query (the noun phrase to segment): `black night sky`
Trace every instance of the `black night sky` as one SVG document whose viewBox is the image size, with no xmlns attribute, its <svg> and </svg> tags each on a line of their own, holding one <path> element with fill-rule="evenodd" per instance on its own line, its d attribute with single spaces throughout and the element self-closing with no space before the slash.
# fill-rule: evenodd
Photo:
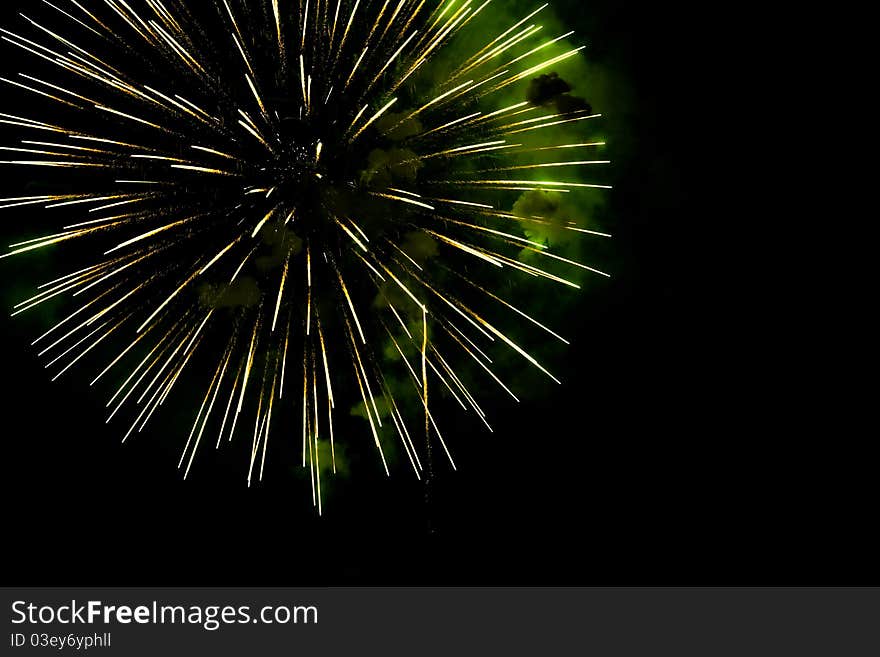
<svg viewBox="0 0 880 657">
<path fill-rule="evenodd" d="M 387 480 L 373 461 L 358 462 L 365 471 L 338 485 L 322 519 L 315 517 L 307 498 L 307 484 L 274 462 L 266 483 L 248 491 L 236 465 L 205 463 L 184 483 L 175 467 L 179 436 L 146 435 L 122 446 L 116 428 L 103 425 L 102 402 L 76 376 L 51 384 L 30 344 L 39 325 L 25 320 L 0 319 L 4 393 L 0 402 L 4 499 L 4 555 L 8 584 L 131 585 L 558 585 L 851 583 L 866 550 L 852 508 L 831 503 L 822 481 L 809 467 L 816 457 L 768 415 L 773 400 L 759 371 L 745 372 L 741 359 L 753 349 L 743 331 L 739 300 L 719 314 L 704 262 L 728 249 L 724 228 L 736 220 L 725 199 L 711 196 L 705 183 L 723 171 L 700 161 L 697 155 L 718 125 L 706 84 L 714 66 L 697 53 L 701 19 L 689 5 L 561 0 L 554 5 L 589 46 L 587 53 L 620 80 L 630 140 L 614 157 L 616 179 L 610 205 L 614 278 L 584 293 L 565 328 L 574 345 L 553 365 L 565 384 L 544 401 L 517 406 L 496 398 L 489 406 L 496 431 L 457 437 L 457 473 L 439 463 L 430 497 L 404 468 Z M 26 259 L 0 262 L 3 279 L 30 276 Z M 17 70 L 18 52 L 6 46 L 2 71 Z M 0 23 L 11 24 L 15 11 L 5 2 Z M 826 552 L 830 532 L 846 546 Z M 3 225 L 3 237 L 20 234 Z"/>
</svg>

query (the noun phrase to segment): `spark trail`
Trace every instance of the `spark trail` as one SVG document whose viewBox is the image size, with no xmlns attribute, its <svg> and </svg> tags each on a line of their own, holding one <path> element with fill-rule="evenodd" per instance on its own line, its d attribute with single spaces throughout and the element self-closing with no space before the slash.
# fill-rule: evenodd
<svg viewBox="0 0 880 657">
<path fill-rule="evenodd" d="M 505 349 L 557 384 L 551 369 L 500 324 L 502 316 L 566 343 L 566 339 L 528 311 L 528 300 L 506 298 L 497 277 L 538 279 L 550 286 L 579 287 L 570 272 L 606 273 L 552 251 L 553 244 L 532 239 L 524 228 L 553 224 L 547 217 L 510 212 L 511 201 L 521 194 L 571 195 L 608 186 L 589 177 L 608 160 L 590 154 L 605 145 L 578 132 L 600 116 L 580 109 L 566 114 L 511 99 L 535 76 L 581 55 L 570 34 L 545 34 L 540 23 L 547 4 L 508 21 L 499 31 L 492 0 L 221 0 L 193 3 L 182 0 L 104 0 L 87 4 L 60 0 L 34 5 L 0 36 L 32 66 L 0 78 L 14 92 L 0 116 L 4 138 L 0 165 L 41 173 L 42 193 L 0 198 L 0 209 L 23 216 L 43 208 L 55 229 L 10 245 L 0 259 L 58 246 L 76 266 L 40 286 L 13 310 L 17 314 L 66 297 L 71 301 L 62 318 L 35 341 L 55 378 L 90 363 L 98 380 L 115 380 L 107 422 L 129 414 L 121 430 L 127 440 L 141 433 L 183 380 L 202 382 L 178 467 L 185 478 L 206 445 L 221 447 L 236 439 L 247 445 L 247 485 L 262 479 L 274 443 L 296 444 L 317 512 L 323 511 L 327 475 L 337 471 L 340 437 L 351 446 L 362 438 L 339 434 L 340 408 L 357 404 L 383 470 L 390 473 L 390 452 L 399 451 L 417 478 L 427 478 L 432 447 L 455 468 L 452 450 L 437 413 L 446 397 L 491 429 L 476 386 L 492 385 L 516 398 L 490 354 Z M 568 221 L 563 229 L 591 240 L 608 235 Z M 292 432 L 281 418 L 295 414 L 299 427 Z"/>
</svg>

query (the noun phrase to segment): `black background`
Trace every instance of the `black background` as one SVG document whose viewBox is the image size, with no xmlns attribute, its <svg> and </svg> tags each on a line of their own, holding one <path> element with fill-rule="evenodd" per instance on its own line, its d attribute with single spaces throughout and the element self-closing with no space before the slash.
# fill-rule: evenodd
<svg viewBox="0 0 880 657">
<path fill-rule="evenodd" d="M 748 221 L 735 200 L 746 192 L 737 184 L 718 192 L 717 180 L 747 176 L 729 158 L 753 152 L 743 145 L 752 136 L 721 111 L 755 102 L 757 90 L 716 84 L 729 56 L 706 46 L 729 27 L 687 4 L 602 1 L 555 4 L 590 44 L 590 55 L 616 70 L 633 88 L 632 151 L 618 166 L 611 206 L 618 268 L 611 282 L 585 295 L 567 333 L 576 337 L 558 372 L 567 383 L 552 400 L 536 407 L 494 407 L 495 437 L 476 432 L 458 452 L 459 472 L 439 471 L 429 503 L 421 487 L 402 472 L 343 488 L 320 520 L 307 506 L 305 487 L 279 473 L 255 490 L 205 468 L 183 483 L 168 452 L 145 440 L 119 445 L 117 429 L 105 429 L 98 402 L 76 381 L 51 385 L 29 343 L 34 333 L 21 322 L 2 318 L 2 439 L 5 578 L 18 585 L 125 585 L 706 584 L 861 583 L 877 579 L 866 514 L 869 485 L 859 467 L 850 472 L 835 427 L 818 421 L 818 410 L 791 401 L 802 389 L 781 350 L 798 336 L 777 333 L 763 303 L 718 272 L 720 259 L 746 271 L 754 262 L 735 235 L 772 221 L 759 188 L 750 192 Z M 1 276 L 16 276 L 15 264 L 5 261 Z"/>
</svg>

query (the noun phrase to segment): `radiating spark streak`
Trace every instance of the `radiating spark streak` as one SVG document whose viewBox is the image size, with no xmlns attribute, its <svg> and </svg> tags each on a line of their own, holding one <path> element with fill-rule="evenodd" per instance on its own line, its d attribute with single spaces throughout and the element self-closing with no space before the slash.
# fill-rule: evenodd
<svg viewBox="0 0 880 657">
<path fill-rule="evenodd" d="M 509 258 L 498 253 L 493 252 L 491 255 L 503 263 L 513 268 L 536 277 L 541 277 L 565 285 L 574 289 L 580 289 L 580 285 L 568 280 L 550 273 L 537 267 L 520 261 Z M 539 251 L 539 253 L 547 253 L 544 251 Z"/>
<path fill-rule="evenodd" d="M 376 427 L 364 387 L 364 382 L 361 377 L 361 374 L 356 365 L 354 369 L 357 382 L 360 390 L 364 405 L 376 446 L 380 454 L 386 476 L 390 476 L 390 472 L 379 438 Z"/>
<path fill-rule="evenodd" d="M 418 299 L 410 290 L 389 268 L 379 261 L 376 261 L 383 271 L 385 271 L 392 279 L 414 302 L 420 309 L 423 305 L 423 302 Z"/>
<path fill-rule="evenodd" d="M 492 298 L 541 329 L 556 338 L 564 344 L 569 345 L 569 341 L 531 316 L 497 295 L 488 290 L 484 287 L 473 281 L 462 274 L 456 272 L 457 275 L 475 288 Z"/>
<path fill-rule="evenodd" d="M 254 247 L 244 258 L 238 267 L 233 274 L 228 285 L 232 285 L 235 281 L 247 262 L 250 258 L 256 251 L 258 247 Z"/>
<path fill-rule="evenodd" d="M 516 64 L 532 55 L 573 35 L 574 30 L 546 42 L 506 63 L 500 66 L 499 68 L 508 68 L 513 65 Z"/>
<path fill-rule="evenodd" d="M 92 306 L 96 304 L 106 296 L 115 291 L 115 287 L 107 290 L 91 301 L 87 303 L 68 315 L 68 316 L 56 323 L 49 329 L 30 344 L 34 346 L 71 321 Z"/>
<path fill-rule="evenodd" d="M 475 173 L 500 172 L 507 171 L 562 167 L 571 166 L 602 165 L 611 163 L 607 160 L 591 160 L 587 161 L 576 161 L 560 162 L 544 163 L 506 167 L 500 167 L 491 169 L 475 171 Z"/>
<path fill-rule="evenodd" d="M 148 420 L 157 406 L 162 405 L 167 397 L 173 389 L 190 360 L 201 343 L 203 338 L 199 337 L 184 356 L 177 368 L 170 376 L 170 380 L 164 390 L 158 398 L 156 405 L 141 426 L 141 431 Z M 157 390 L 157 394 L 161 391 L 161 387 Z"/>
<path fill-rule="evenodd" d="M 361 110 L 360 110 L 356 115 L 349 126 L 347 132 L 351 130 L 358 122 L 361 117 L 366 111 L 369 107 L 369 104 L 362 106 Z"/>
<path fill-rule="evenodd" d="M 400 427 L 403 431 L 403 433 L 409 446 L 409 450 L 412 455 L 419 470 L 423 469 L 418 453 L 407 429 L 402 415 L 392 395 L 391 398 L 393 412 L 392 415 L 396 417 Z M 417 476 L 421 479 L 421 478 L 417 472 Z"/>
<path fill-rule="evenodd" d="M 566 226 L 564 229 L 585 234 L 607 238 L 611 238 L 613 236 L 611 234 L 585 229 L 579 228 L 575 226 Z"/>
<path fill-rule="evenodd" d="M 347 317 L 345 319 L 352 350 L 356 363 L 361 375 L 368 394 L 377 423 L 380 428 L 383 426 L 380 414 L 376 405 L 375 399 L 366 369 L 352 329 Z"/>
<path fill-rule="evenodd" d="M 221 443 L 224 430 L 229 416 L 229 412 L 231 408 L 242 372 L 244 368 L 244 362 L 241 362 L 233 382 L 233 386 L 230 392 L 229 397 L 222 422 L 218 433 L 218 437 L 216 445 L 216 448 L 219 449 Z M 230 441 L 232 436 L 230 432 Z"/>
<path fill-rule="evenodd" d="M 77 291 L 73 296 L 76 297 L 92 288 L 105 282 L 111 278 L 115 277 L 130 268 L 141 263 L 156 254 L 162 251 L 161 247 L 148 252 L 144 255 L 136 258 L 125 264 L 116 268 L 92 282 L 82 289 Z M 130 257 L 138 254 L 130 254 L 122 257 Z"/>
<path fill-rule="evenodd" d="M 239 236 L 212 258 L 205 267 L 200 270 L 199 275 L 203 275 L 230 250 L 240 241 L 241 237 Z"/>
<path fill-rule="evenodd" d="M 319 440 L 319 423 L 317 386 L 315 373 L 314 353 L 312 353 L 312 385 L 314 412 L 314 444 L 315 466 L 317 489 L 317 503 L 319 516 L 322 512 L 321 470 L 320 465 Z"/>
<path fill-rule="evenodd" d="M 353 24 L 354 18 L 360 4 L 360 0 L 356 0 L 346 25 L 338 47 L 336 50 L 336 57 L 334 61 L 334 66 L 343 50 L 352 24 Z"/>
<path fill-rule="evenodd" d="M 474 62 L 460 71 L 459 75 L 463 75 L 497 57 L 526 39 L 534 35 L 543 28 L 540 26 L 530 25 L 522 30 L 482 56 Z"/>
<path fill-rule="evenodd" d="M 271 423 L 274 400 L 274 391 L 276 381 L 273 379 L 272 389 L 270 390 L 269 401 L 269 407 L 266 413 L 266 416 L 264 424 L 263 437 L 259 476 L 259 480 L 262 481 L 263 477 L 267 453 L 268 442 Z M 319 511 L 320 509 L 320 482 L 319 484 Z"/>
<path fill-rule="evenodd" d="M 611 275 L 607 273 L 578 262 L 563 257 L 546 251 L 536 251 L 532 249 L 528 249 L 529 251 L 539 253 L 543 256 L 566 263 L 573 266 L 598 274 L 607 278 L 611 278 Z"/>
<path fill-rule="evenodd" d="M 515 242 L 532 246 L 536 249 L 547 249 L 545 245 L 539 243 L 520 236 L 487 227 L 456 220 L 446 217 L 440 217 L 445 221 L 460 226 L 465 227 L 471 230 L 479 232 L 483 232 Z"/>
<path fill-rule="evenodd" d="M 478 118 L 482 116 L 482 112 L 477 112 L 464 116 L 434 128 L 420 134 L 419 137 L 423 138 L 435 133 L 441 132 L 458 125 Z"/>
<path fill-rule="evenodd" d="M 576 55 L 587 47 L 581 46 L 565 53 L 542 62 L 518 74 L 513 76 L 508 80 L 492 90 L 494 92 L 521 80 L 531 76 L 549 67 L 566 60 Z"/>
<path fill-rule="evenodd" d="M 469 207 L 488 209 L 493 209 L 493 206 L 486 204 L 469 202 L 460 200 L 453 199 L 437 198 L 432 198 L 428 200 L 430 200 L 438 202 L 464 206 Z"/>
<path fill-rule="evenodd" d="M 506 180 L 450 180 L 448 181 L 436 181 L 445 184 L 449 184 L 475 186 L 512 185 L 522 185 L 529 189 L 535 189 L 535 185 L 554 188 L 558 187 L 612 189 L 612 186 L 595 184 L 553 181 Z"/>
<path fill-rule="evenodd" d="M 324 336 L 320 319 L 318 319 L 317 324 L 319 339 L 321 350 L 325 376 L 326 389 L 331 408 L 335 408 L 335 403 L 328 359 L 327 351 Z"/>
<path fill-rule="evenodd" d="M 89 213 L 102 212 L 117 207 L 142 202 L 148 199 L 145 197 L 140 198 L 136 198 L 96 207 L 89 209 Z M 110 220 L 107 218 L 100 219 L 94 221 L 96 222 L 105 222 Z M 85 223 L 91 223 L 90 221 Z"/>
<path fill-rule="evenodd" d="M 515 401 L 519 403 L 519 399 L 515 394 L 483 361 L 476 357 L 472 350 L 459 339 L 458 336 L 453 335 L 453 339 L 457 342 L 472 359 L 476 363 Z"/>
<path fill-rule="evenodd" d="M 306 0 L 304 16 L 303 23 L 303 29 L 301 43 L 301 50 L 305 50 L 305 44 L 307 35 L 309 14 L 310 6 L 310 0 Z"/>
<path fill-rule="evenodd" d="M 412 40 L 418 33 L 417 31 L 411 34 L 406 40 L 392 55 L 372 80 L 367 87 L 368 92 L 382 76 L 391 65 L 396 61 L 399 56 Z"/>
<path fill-rule="evenodd" d="M 176 374 L 172 371 L 165 380 L 171 379 L 164 394 L 163 392 L 162 383 L 159 382 L 159 378 L 171 363 L 176 354 L 172 354 L 159 371 L 156 376 L 147 387 L 138 402 L 140 404 L 143 399 L 156 385 L 155 390 L 147 404 L 145 404 L 142 410 L 121 441 L 125 443 L 137 426 L 141 424 L 141 431 L 152 414 L 152 411 L 155 407 L 154 403 L 161 403 L 163 397 L 176 382 L 179 375 L 188 362 L 201 340 L 196 341 L 196 335 L 193 340 L 183 353 L 183 360 L 178 368 Z M 141 420 L 146 414 L 146 419 L 142 425 Z"/>
<path fill-rule="evenodd" d="M 177 289 L 162 302 L 137 330 L 139 334 L 145 327 L 149 325 L 156 316 L 193 280 L 198 276 L 199 270 L 197 269 L 190 277 L 184 280 Z"/>
<path fill-rule="evenodd" d="M 0 205 L 0 209 L 4 209 L 28 205 L 45 203 L 46 201 L 64 198 L 71 198 L 67 196 L 55 196 L 50 195 L 46 196 L 34 196 L 7 198 L 0 198 L 0 202 L 5 205 Z"/>
<path fill-rule="evenodd" d="M 517 114 L 521 112 L 526 112 L 533 111 L 535 107 L 529 107 L 524 110 L 522 108 L 530 104 L 525 101 L 485 114 L 479 114 L 465 123 L 464 126 L 470 127 L 483 124 L 495 120 L 504 115 L 510 113 Z"/>
<path fill-rule="evenodd" d="M 355 221 L 351 219 L 347 219 L 350 225 L 358 232 L 361 237 L 365 242 L 369 243 L 370 241 L 368 237 L 365 232 L 361 229 Z"/>
<path fill-rule="evenodd" d="M 379 110 L 349 139 L 349 142 L 354 142 L 366 130 L 397 102 L 397 98 L 394 98 L 390 101 Z"/>
<path fill-rule="evenodd" d="M 131 120 L 154 128 L 166 132 L 170 133 L 171 131 L 164 127 L 133 115 L 125 113 L 115 109 L 98 104 L 96 104 L 94 108 Z"/>
<path fill-rule="evenodd" d="M 163 28 L 154 21 L 150 21 L 150 25 L 158 31 L 160 35 L 172 48 L 181 58 L 195 73 L 207 76 L 208 74 L 204 68 L 188 51 Z"/>
<path fill-rule="evenodd" d="M 308 95 L 306 85 L 306 76 L 305 69 L 304 56 L 300 54 L 299 61 L 299 66 L 300 80 L 303 102 L 306 105 L 308 105 Z"/>
<path fill-rule="evenodd" d="M 430 159 L 435 157 L 439 157 L 451 155 L 457 155 L 470 152 L 470 151 L 483 152 L 486 147 L 491 147 L 503 145 L 507 145 L 504 140 L 497 140 L 495 141 L 485 142 L 480 144 L 476 144 L 458 147 L 421 156 L 419 159 L 424 160 Z"/>
<path fill-rule="evenodd" d="M 258 104 L 263 115 L 266 116 L 268 113 L 266 109 L 265 105 L 259 93 L 253 80 L 250 75 L 246 75 L 245 77 L 248 84 Z"/>
<path fill-rule="evenodd" d="M 431 438 L 431 416 L 428 404 L 428 309 L 422 306 L 422 402 L 425 406 L 425 442 L 430 444 Z"/>
<path fill-rule="evenodd" d="M 387 298 L 383 292 L 383 296 L 388 304 L 394 315 L 404 332 L 410 340 L 413 340 L 413 336 L 400 315 L 394 306 Z"/>
<path fill-rule="evenodd" d="M 493 48 L 499 42 L 505 39 L 511 33 L 549 6 L 549 4 L 544 4 L 534 11 L 494 38 L 494 39 L 468 59 L 462 67 L 462 69 L 467 66 Z M 453 79 L 459 75 L 464 73 L 458 73 L 457 75 L 453 75 Z"/>
<path fill-rule="evenodd" d="M 116 3 L 109 0 L 104 0 L 106 4 L 110 7 L 134 30 L 149 43 L 150 40 L 146 33 L 139 28 L 131 19 L 127 14 L 117 7 Z"/>
<path fill-rule="evenodd" d="M 435 209 L 434 207 L 407 197 L 389 194 L 374 192 L 370 192 L 374 196 L 394 200 L 431 210 Z"/>
<path fill-rule="evenodd" d="M 423 105 L 417 109 L 409 113 L 394 126 L 395 128 L 414 118 L 435 105 L 439 104 L 445 99 L 459 91 L 468 88 L 473 84 L 473 80 L 468 80 L 468 81 L 458 86 L 453 89 L 441 94 Z"/>
<path fill-rule="evenodd" d="M 162 355 L 174 342 L 180 322 L 178 322 L 167 331 L 151 350 L 130 373 L 126 380 L 119 386 L 114 394 L 107 403 L 105 407 L 109 408 L 123 391 L 128 387 L 128 385 L 147 363 L 150 362 L 147 368 L 141 375 L 113 412 L 108 419 L 109 421 L 131 393 L 138 386 L 139 382 L 152 367 L 162 356 Z M 157 354 L 155 359 L 151 360 L 154 354 Z M 147 335 L 146 331 L 143 335 Z"/>
<path fill-rule="evenodd" d="M 101 274 L 102 269 L 100 267 L 95 272 L 96 266 L 88 269 L 82 274 L 72 277 L 65 277 L 66 280 L 58 281 L 57 284 L 41 291 L 35 295 L 13 306 L 18 311 L 11 314 L 14 316 L 25 310 L 36 306 L 59 294 L 63 293 L 85 284 Z"/>
<path fill-rule="evenodd" d="M 212 125 L 205 117 L 194 111 L 182 103 L 168 96 L 149 86 L 145 85 L 145 89 L 161 98 L 168 103 L 174 108 L 182 111 L 186 114 L 208 125 Z"/>
<path fill-rule="evenodd" d="M 53 365 L 59 360 L 68 354 L 77 347 L 103 329 L 109 322 L 100 325 L 91 332 L 69 347 L 64 351 L 46 364 L 47 369 Z"/>
<path fill-rule="evenodd" d="M 421 480 L 420 474 L 407 440 L 399 423 L 396 413 L 392 410 L 390 414 L 396 431 L 401 440 L 416 477 Z M 384 394 L 386 400 L 390 400 L 392 396 L 386 384 Z M 389 407 L 391 406 L 391 401 L 386 401 Z"/>
<path fill-rule="evenodd" d="M 366 345 L 367 343 L 362 327 L 350 295 L 341 274 L 337 271 L 338 278 L 344 295 L 354 320 L 360 337 L 363 344 Z"/>
<path fill-rule="evenodd" d="M 557 145 L 556 146 L 538 147 L 530 148 L 528 152 L 555 150 L 562 149 L 566 149 L 590 147 L 598 147 L 605 146 L 607 142 L 602 141 L 602 142 L 577 143 Z"/>
<path fill-rule="evenodd" d="M 202 115 L 206 118 L 211 119 L 216 123 L 220 123 L 219 119 L 213 116 L 208 113 L 203 109 L 199 107 L 185 97 L 175 94 L 175 97 L 183 103 L 187 105 L 198 113 Z"/>
<path fill-rule="evenodd" d="M 397 251 L 414 265 L 419 271 L 424 269 L 410 256 L 398 246 L 390 240 L 386 240 L 390 246 Z"/>
<path fill-rule="evenodd" d="M 231 355 L 231 351 L 227 351 L 226 357 L 222 360 L 215 373 L 195 420 L 190 434 L 177 467 L 181 468 L 188 451 L 190 455 L 183 478 L 187 478 L 202 437 L 203 433 L 215 401 Z M 211 396 L 211 401 L 205 414 L 198 435 L 191 451 L 189 449 L 194 434 L 202 415 L 205 405 L 208 401 Z"/>
<path fill-rule="evenodd" d="M 377 277 L 382 281 L 385 281 L 386 279 L 373 265 L 357 252 L 353 251 L 353 252 L 363 264 L 369 268 L 373 274 Z"/>
<path fill-rule="evenodd" d="M 184 367 L 191 356 L 200 343 L 202 338 L 202 332 L 210 319 L 214 311 L 210 310 L 206 315 L 199 326 L 191 335 L 184 339 L 186 345 L 184 349 L 185 359 L 180 365 L 175 380 Z M 138 400 L 138 403 L 140 403 L 161 373 L 161 369 L 160 371 Z M 171 355 L 163 368 L 164 369 L 173 360 L 174 354 Z"/>
<path fill-rule="evenodd" d="M 106 255 L 136 243 L 150 238 L 158 234 L 172 229 L 192 221 L 194 217 L 188 217 L 188 218 L 171 223 L 144 233 L 122 243 L 105 252 Z"/>
<path fill-rule="evenodd" d="M 431 359 L 426 357 L 427 364 L 444 385 L 453 397 L 459 404 L 463 410 L 467 411 L 467 407 L 461 400 L 458 395 L 438 368 L 434 364 Z M 422 389 L 422 383 L 419 378 L 415 374 L 410 366 L 410 372 L 420 389 Z M 436 352 L 436 350 L 431 343 L 430 347 L 432 351 Z"/>
<path fill-rule="evenodd" d="M 279 0 L 272 0 L 272 8 L 275 21 L 277 42 L 278 42 L 279 52 L 283 57 L 284 51 L 284 46 L 282 38 L 281 19 L 279 7 Z"/>
<path fill-rule="evenodd" d="M 254 229 L 251 235 L 254 239 L 263 227 L 275 213 L 278 208 L 277 206 L 269 211 L 258 223 Z"/>
<path fill-rule="evenodd" d="M 53 95 L 18 82 L 2 77 L 0 77 L 0 81 L 6 82 L 6 83 L 26 90 L 31 92 L 48 98 L 62 104 L 79 109 L 79 106 L 69 101 L 65 100 Z"/>
<path fill-rule="evenodd" d="M 47 209 L 87 203 L 97 202 L 125 197 L 126 195 L 111 195 L 107 196 L 92 196 L 85 198 L 80 198 L 73 200 L 56 203 L 46 206 Z M 58 198 L 64 198 L 63 196 Z"/>
<path fill-rule="evenodd" d="M 188 165 L 183 165 L 175 164 L 170 167 L 176 169 L 187 170 L 197 172 L 210 174 L 224 176 L 237 176 L 237 174 L 222 170 L 212 168 Z"/>
<path fill-rule="evenodd" d="M 60 236 L 19 248 L 6 254 L 0 255 L 0 260 L 21 253 L 41 248 L 86 235 L 92 232 L 91 230 L 80 230 L 62 234 Z"/>
<path fill-rule="evenodd" d="M 16 202 L 10 202 L 0 206 L 0 210 L 4 209 L 20 207 L 30 205 L 34 205 L 45 204 L 47 200 L 50 200 L 54 198 L 66 198 L 64 197 L 59 197 L 46 196 L 42 197 L 21 197 L 18 199 L 0 199 L 0 202 L 11 201 L 18 201 Z M 44 205 L 45 208 L 53 207 L 50 205 Z M 24 199 L 30 199 L 28 200 L 22 200 Z"/>
<path fill-rule="evenodd" d="M 410 373 L 414 381 L 418 382 L 418 383 L 421 388 L 422 383 L 398 342 L 392 333 L 386 328 L 388 335 Z"/>
<path fill-rule="evenodd" d="M 336 222 L 342 229 L 355 243 L 359 248 L 365 252 L 369 251 L 367 248 L 353 232 L 344 224 L 338 219 L 336 219 Z"/>
<path fill-rule="evenodd" d="M 439 351 L 432 345 L 432 351 L 436 356 L 438 361 L 443 369 L 474 410 L 487 425 L 491 432 L 491 428 L 485 421 L 485 414 L 456 375 L 443 358 Z M 452 387 L 440 373 L 438 369 L 432 366 L 435 371 L 464 410 L 468 410 L 468 406 L 461 400 Z"/>
<path fill-rule="evenodd" d="M 109 266 L 117 261 L 111 261 L 109 262 L 101 263 L 87 267 L 83 269 L 70 273 L 38 286 L 37 289 L 43 289 L 74 277 L 78 277 L 84 274 L 92 272 L 97 269 L 101 269 Z"/>
<path fill-rule="evenodd" d="M 455 28 L 458 23 L 465 17 L 470 10 L 465 10 L 463 15 L 456 14 L 457 17 L 446 26 L 431 42 L 425 49 L 422 55 L 398 81 L 391 88 L 391 93 L 395 93 L 404 82 L 411 76 L 426 62 L 433 51 L 440 46 Z"/>
<path fill-rule="evenodd" d="M 368 47 L 365 47 L 356 62 L 344 85 L 343 86 L 343 91 L 348 88 L 358 69 L 364 57 L 368 51 Z"/>
<path fill-rule="evenodd" d="M 117 364 L 147 335 L 150 333 L 144 332 L 138 336 L 112 361 L 90 382 L 90 386 L 93 386 L 98 381 Z"/>
<path fill-rule="evenodd" d="M 276 327 L 279 312 L 281 307 L 281 303 L 288 271 L 289 257 L 285 261 L 275 307 L 272 326 L 272 332 L 274 332 Z"/>
<path fill-rule="evenodd" d="M 292 310 L 288 315 L 287 325 L 285 333 L 283 352 L 281 356 L 281 370 L 279 386 L 279 400 L 283 398 L 283 394 L 286 370 L 286 366 L 292 318 Z"/>
<path fill-rule="evenodd" d="M 302 466 L 305 467 L 307 462 L 307 453 L 308 415 L 308 363 L 304 354 L 303 361 L 303 386 L 302 409 Z"/>
<path fill-rule="evenodd" d="M 103 138 L 96 137 L 89 135 L 67 133 L 70 138 L 79 140 L 110 144 L 143 151 L 151 151 L 155 149 L 144 146 Z"/>
<path fill-rule="evenodd" d="M 11 115 L 0 113 L 0 124 L 12 125 L 32 129 L 45 130 L 53 132 L 66 134 L 68 131 L 62 128 L 48 124 L 37 122 Z"/>
<path fill-rule="evenodd" d="M 248 57 L 242 45 L 243 37 L 234 15 L 227 1 L 228 0 L 223 0 L 223 2 L 235 31 L 233 38 L 236 44 L 244 62 L 251 74 L 254 75 L 254 72 L 252 68 Z"/>
<path fill-rule="evenodd" d="M 588 115 L 562 119 L 537 125 L 530 125 L 524 128 L 520 128 L 516 130 L 507 130 L 507 128 L 532 122 L 530 121 L 525 121 L 500 127 L 500 129 L 504 135 L 510 135 L 542 129 L 549 127 L 588 120 L 600 117 L 602 114 L 590 114 Z M 554 116 L 540 117 L 544 119 L 558 117 L 566 115 L 552 115 Z M 532 121 L 538 121 L 542 119 L 536 119 Z"/>
<path fill-rule="evenodd" d="M 258 131 L 245 121 L 239 120 L 238 124 L 242 126 L 247 132 L 253 136 L 264 145 L 267 149 L 272 150 L 271 146 L 269 144 L 262 135 Z"/>
<path fill-rule="evenodd" d="M 74 146 L 69 144 L 62 144 L 50 142 L 46 142 L 26 140 L 22 140 L 22 144 L 34 145 L 38 145 L 69 150 L 73 150 L 98 154 L 103 155 L 114 155 L 111 151 Z"/>
<path fill-rule="evenodd" d="M 234 156 L 214 149 L 196 145 L 191 146 L 192 149 L 208 153 L 232 160 L 236 160 L 238 159 Z"/>
<path fill-rule="evenodd" d="M 499 268 L 503 268 L 503 264 L 494 257 L 487 254 L 481 250 L 472 247 L 459 241 L 431 230 L 424 229 L 426 233 L 447 244 L 487 262 Z"/>
<path fill-rule="evenodd" d="M 146 376 L 152 369 L 162 358 L 169 349 L 174 345 L 174 340 L 165 345 L 162 349 L 138 377 L 107 418 L 106 422 L 109 423 L 129 398 L 135 391 Z M 134 377 L 138 370 L 135 370 L 130 376 L 123 385 L 117 391 L 117 395 L 125 389 L 129 381 Z M 193 333 L 190 332 L 181 340 L 177 349 L 172 353 L 176 353 L 179 348 L 183 346 L 188 338 Z M 146 364 L 147 358 L 140 365 Z M 112 405 L 113 398 L 107 406 Z"/>
<path fill-rule="evenodd" d="M 52 3 L 47 0 L 43 0 L 43 2 L 57 11 L 62 14 L 66 16 L 88 30 L 97 35 L 101 37 L 101 33 L 74 16 L 58 7 Z"/>
<path fill-rule="evenodd" d="M 0 147 L 0 151 L 31 154 L 36 154 L 60 157 L 72 157 L 75 155 L 68 153 L 62 153 L 49 151 L 12 147 Z"/>
<path fill-rule="evenodd" d="M 52 379 L 53 382 L 59 378 L 96 347 L 106 338 L 110 335 L 128 319 L 127 316 L 117 323 L 101 336 L 55 375 Z M 99 329 L 107 325 L 105 322 Z"/>
</svg>

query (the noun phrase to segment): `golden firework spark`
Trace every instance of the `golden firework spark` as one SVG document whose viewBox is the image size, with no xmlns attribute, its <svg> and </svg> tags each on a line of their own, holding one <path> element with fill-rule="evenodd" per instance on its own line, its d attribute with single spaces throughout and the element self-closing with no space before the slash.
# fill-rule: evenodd
<svg viewBox="0 0 880 657">
<path fill-rule="evenodd" d="M 430 476 L 432 444 L 438 444 L 452 468 L 456 463 L 433 410 L 444 396 L 492 429 L 462 362 L 471 364 L 516 400 L 492 358 L 501 346 L 557 384 L 557 376 L 498 324 L 498 307 L 555 341 L 569 341 L 492 284 L 495 272 L 579 288 L 571 270 L 608 275 L 558 252 L 534 230 L 608 238 L 590 227 L 508 208 L 521 193 L 562 197 L 609 186 L 583 176 L 609 161 L 592 155 L 605 141 L 588 141 L 578 132 L 601 116 L 585 108 L 558 111 L 520 100 L 530 80 L 581 55 L 571 33 L 545 34 L 546 4 L 509 20 L 501 30 L 488 34 L 484 26 L 499 23 L 490 0 L 216 0 L 213 14 L 183 0 L 105 0 L 85 6 L 70 0 L 36 18 L 22 14 L 24 29 L 0 29 L 0 39 L 33 58 L 35 68 L 0 80 L 26 98 L 32 110 L 0 112 L 0 127 L 19 140 L 0 149 L 9 154 L 3 165 L 44 169 L 49 188 L 40 194 L 0 198 L 0 210 L 27 212 L 36 207 L 64 215 L 62 228 L 9 245 L 0 259 L 61 245 L 78 246 L 93 259 L 42 285 L 12 310 L 15 315 L 68 295 L 77 305 L 35 341 L 55 378 L 88 361 L 97 365 L 92 385 L 114 376 L 119 380 L 108 403 L 108 422 L 126 409 L 132 416 L 123 441 L 144 430 L 192 362 L 210 373 L 177 465 L 185 479 L 206 442 L 219 448 L 244 430 L 248 435 L 247 483 L 262 480 L 281 411 L 295 409 L 301 416 L 301 464 L 308 473 L 314 507 L 322 513 L 328 473 L 336 473 L 340 456 L 338 404 L 345 391 L 355 398 L 386 474 L 396 444 L 419 480 Z"/>
</svg>

